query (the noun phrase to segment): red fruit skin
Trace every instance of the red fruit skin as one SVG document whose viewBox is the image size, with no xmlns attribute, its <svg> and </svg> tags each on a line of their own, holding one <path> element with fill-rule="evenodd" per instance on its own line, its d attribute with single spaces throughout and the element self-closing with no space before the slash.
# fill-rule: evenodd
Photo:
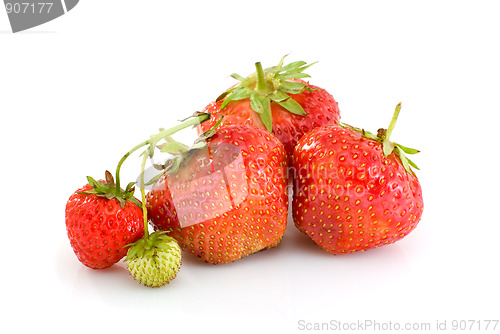
<svg viewBox="0 0 500 334">
<path fill-rule="evenodd" d="M 265 130 L 239 126 L 229 126 L 218 130 L 210 140 L 206 151 L 200 150 L 176 173 L 170 176 L 163 176 L 146 196 L 149 218 L 155 230 L 165 230 L 180 243 L 182 249 L 209 263 L 215 264 L 231 262 L 261 250 L 277 246 L 283 237 L 286 228 L 288 203 L 286 173 L 286 157 L 284 148 L 277 138 Z"/>
<path fill-rule="evenodd" d="M 117 199 L 108 199 L 94 195 L 77 194 L 79 192 L 88 191 L 93 188 L 88 184 L 71 195 L 66 205 L 65 218 L 68 237 L 71 245 L 77 257 L 82 264 L 93 269 L 101 269 L 108 268 L 122 259 L 127 253 L 128 248 L 124 248 L 127 244 L 132 243 L 144 236 L 144 226 L 142 209 L 130 201 L 126 201 L 124 208 L 122 209 Z"/>
<path fill-rule="evenodd" d="M 283 144 L 287 153 L 289 166 L 291 163 L 291 159 L 295 145 L 304 134 L 317 127 L 335 123 L 340 120 L 340 111 L 338 105 L 333 96 L 323 89 L 313 85 L 310 85 L 302 80 L 292 80 L 305 83 L 307 87 L 314 90 L 309 92 L 306 88 L 301 94 L 287 94 L 302 106 L 307 115 L 303 116 L 292 114 L 277 103 L 271 101 L 271 107 L 273 123 L 273 132 Z M 198 128 L 199 132 L 205 131 L 213 127 L 220 117 L 218 114 L 224 115 L 224 119 L 218 128 L 230 125 L 245 125 L 263 129 L 266 129 L 259 116 L 251 107 L 249 99 L 230 102 L 223 110 L 220 110 L 221 101 L 217 102 L 213 102 L 206 106 L 203 112 L 212 114 L 212 117 Z"/>
<path fill-rule="evenodd" d="M 321 248 L 333 254 L 343 254 L 366 250 L 395 242 L 409 234 L 417 225 L 421 218 L 423 210 L 423 201 L 420 183 L 416 177 L 405 170 L 398 156 L 392 153 L 386 158 L 383 153 L 381 143 L 362 137 L 361 133 L 335 125 L 315 129 L 304 136 L 298 143 L 293 156 L 296 175 L 293 200 L 293 216 L 296 227 L 311 238 Z"/>
</svg>

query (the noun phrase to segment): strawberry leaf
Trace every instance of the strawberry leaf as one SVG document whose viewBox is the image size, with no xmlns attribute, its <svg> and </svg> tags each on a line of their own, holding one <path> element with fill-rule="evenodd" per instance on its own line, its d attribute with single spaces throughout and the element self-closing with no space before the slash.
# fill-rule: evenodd
<svg viewBox="0 0 500 334">
<path fill-rule="evenodd" d="M 302 72 L 311 66 L 317 63 L 318 62 L 310 63 L 312 64 L 307 64 L 304 62 L 294 62 L 296 63 L 291 63 L 286 66 L 282 68 L 282 71 L 291 73 L 295 72 L 296 73 L 300 73 Z M 292 64 L 294 65 L 289 68 L 286 67 L 292 65 Z M 282 75 L 281 73 L 280 78 L 282 78 L 283 74 Z M 299 65 L 301 66 L 296 66 Z"/>
<path fill-rule="evenodd" d="M 415 149 L 409 148 L 399 144 L 395 143 L 395 146 L 399 147 L 402 151 L 408 154 L 416 154 L 420 152 L 420 151 Z"/>
<path fill-rule="evenodd" d="M 280 91 L 277 91 L 269 95 L 269 99 L 270 97 L 272 101 L 277 102 L 277 103 L 282 102 L 290 98 L 290 96 L 285 93 L 284 93 Z"/>
<path fill-rule="evenodd" d="M 296 73 L 289 73 L 281 75 L 280 74 L 280 78 L 284 80 L 295 79 L 306 78 L 310 78 L 310 75 L 309 75 L 305 73 L 298 72 Z"/>
<path fill-rule="evenodd" d="M 270 68 L 268 68 L 264 71 L 268 71 L 271 72 L 275 75 L 282 71 L 282 66 L 283 68 L 284 61 L 287 56 L 286 54 L 284 57 L 283 56 L 277 66 Z"/>
<path fill-rule="evenodd" d="M 293 71 L 295 71 L 301 67 L 307 64 L 306 62 L 302 61 L 297 61 L 288 64 L 282 67 L 281 68 L 280 72 Z"/>
<path fill-rule="evenodd" d="M 280 102 L 279 101 L 280 107 L 281 106 L 290 112 L 296 115 L 304 116 L 307 114 L 306 113 L 301 105 L 291 98 L 288 98 L 287 100 Z"/>
<path fill-rule="evenodd" d="M 286 93 L 294 94 L 298 94 L 302 92 L 304 90 L 305 84 L 301 82 L 285 81 L 284 81 L 280 84 L 279 90 Z"/>
<path fill-rule="evenodd" d="M 175 155 L 180 154 L 189 150 L 188 146 L 183 144 L 176 141 L 171 141 L 161 145 L 161 152 L 164 153 L 174 154 Z"/>
<path fill-rule="evenodd" d="M 226 97 L 221 106 L 222 110 L 229 102 L 233 101 L 242 100 L 250 97 L 250 93 L 251 93 L 248 89 L 241 87 L 240 88 L 235 90 L 228 95 Z"/>
<path fill-rule="evenodd" d="M 420 170 L 418 166 L 411 160 L 409 158 L 405 158 L 408 160 L 409 165 L 418 170 Z"/>
<path fill-rule="evenodd" d="M 164 173 L 165 172 L 162 172 L 156 175 L 144 184 L 145 186 L 149 186 L 155 184 L 161 177 Z M 156 164 L 155 168 L 159 169 L 161 168 L 157 165 Z M 163 165 L 162 164 L 161 169 L 165 169 L 165 166 Z"/>
<path fill-rule="evenodd" d="M 179 169 L 181 164 L 184 159 L 185 158 L 181 155 L 173 157 L 170 161 L 170 164 L 167 166 L 166 171 L 168 174 L 172 174 L 176 173 Z"/>
<path fill-rule="evenodd" d="M 110 186 L 114 186 L 115 184 L 113 176 L 107 169 L 105 172 L 105 174 L 106 184 Z"/>
<path fill-rule="evenodd" d="M 385 140 L 382 142 L 383 146 L 383 152 L 385 156 L 386 157 L 390 155 L 393 151 L 395 147 L 393 142 L 392 144 L 392 142 L 388 140 Z"/>
<path fill-rule="evenodd" d="M 396 147 L 395 150 L 395 152 L 399 157 L 403 165 L 403 166 L 408 173 L 412 173 L 409 162 L 405 155 L 403 154 L 402 150 L 398 147 Z"/>
<path fill-rule="evenodd" d="M 250 95 L 250 100 L 252 109 L 256 112 L 260 114 L 262 113 L 264 108 L 257 94 L 254 93 Z"/>
<path fill-rule="evenodd" d="M 94 189 L 97 187 L 97 181 L 91 177 L 89 176 L 87 176 L 87 180 L 90 186 Z"/>
<path fill-rule="evenodd" d="M 272 116 L 269 97 L 265 96 L 261 96 L 255 93 L 250 95 L 250 100 L 251 106 L 253 110 L 260 114 L 260 117 L 267 130 L 272 133 Z"/>
<path fill-rule="evenodd" d="M 206 147 L 207 147 L 207 142 L 203 140 L 201 140 L 196 142 L 189 148 L 193 150 L 194 149 L 202 149 Z"/>
<path fill-rule="evenodd" d="M 239 81 L 243 81 L 245 78 L 236 73 L 234 73 L 229 76 Z"/>
<path fill-rule="evenodd" d="M 228 95 L 232 93 L 236 88 L 237 87 L 232 87 L 234 88 L 229 89 L 217 97 L 216 102 L 218 102 L 222 100 Z"/>
<path fill-rule="evenodd" d="M 135 184 L 135 182 L 130 182 L 126 187 L 125 192 L 132 192 L 133 190 L 133 188 Z"/>
</svg>

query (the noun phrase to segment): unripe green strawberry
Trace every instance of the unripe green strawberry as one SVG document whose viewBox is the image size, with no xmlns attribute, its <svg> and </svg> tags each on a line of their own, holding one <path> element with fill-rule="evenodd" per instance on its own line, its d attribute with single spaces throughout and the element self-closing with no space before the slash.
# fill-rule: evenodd
<svg viewBox="0 0 500 334">
<path fill-rule="evenodd" d="M 133 277 L 141 283 L 149 287 L 159 287 L 165 285 L 175 278 L 180 268 L 181 262 L 181 250 L 177 242 L 171 237 L 164 234 L 167 232 L 155 232 L 147 237 L 141 239 L 132 244 L 128 252 L 126 260 L 128 269 Z"/>
</svg>

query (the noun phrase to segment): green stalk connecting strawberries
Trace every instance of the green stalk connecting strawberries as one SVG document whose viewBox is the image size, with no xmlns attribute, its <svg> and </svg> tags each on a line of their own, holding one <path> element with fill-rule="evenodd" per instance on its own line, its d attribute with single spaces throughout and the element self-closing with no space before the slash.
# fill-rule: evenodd
<svg viewBox="0 0 500 334">
<path fill-rule="evenodd" d="M 183 129 L 204 122 L 210 117 L 206 114 L 199 114 L 168 130 L 163 130 L 137 145 L 125 154 L 118 163 L 116 170 L 116 185 L 111 173 L 106 170 L 106 181 L 97 181 L 88 176 L 89 183 L 72 195 L 66 206 L 66 222 L 69 239 L 76 255 L 83 264 L 94 269 L 101 269 L 109 267 L 123 258 L 128 250 L 127 265 L 133 277 L 148 286 L 160 286 L 167 283 L 174 278 L 179 268 L 181 258 L 179 246 L 175 240 L 160 232 L 150 235 L 148 229 L 148 216 L 145 204 L 144 173 L 145 165 L 148 157 L 152 157 L 157 146 L 162 147 L 161 141 L 165 140 L 172 147 L 176 143 L 170 136 Z M 134 182 L 129 183 L 124 191 L 120 186 L 120 170 L 124 162 L 130 155 L 144 146 L 148 148 L 142 153 L 143 159 L 141 167 L 141 185 L 142 203 L 133 197 L 134 189 Z M 178 147 L 183 145 L 177 142 Z M 151 272 L 158 273 L 152 276 Z"/>
<path fill-rule="evenodd" d="M 202 123 L 210 118 L 208 114 L 202 114 L 189 118 L 182 123 L 170 129 L 160 131 L 158 134 L 151 136 L 151 138 L 145 141 L 138 144 L 124 155 L 119 162 L 116 169 L 116 190 L 119 191 L 120 187 L 120 180 L 119 176 L 121 167 L 127 158 L 133 153 L 144 146 L 148 145 L 148 149 L 147 151 L 151 158 L 154 153 L 154 149 L 157 144 L 162 140 L 166 140 L 171 143 L 175 142 L 178 145 L 183 145 L 176 142 L 171 139 L 170 136 L 187 127 L 197 125 Z"/>
<path fill-rule="evenodd" d="M 136 280 L 149 287 L 159 287 L 165 285 L 175 278 L 180 267 L 181 263 L 181 250 L 177 242 L 172 238 L 166 235 L 165 232 L 155 232 L 150 235 L 148 229 L 148 225 L 147 210 L 145 204 L 145 188 L 144 175 L 145 167 L 148 157 L 147 150 L 143 154 L 143 160 L 141 166 L 140 185 L 144 225 L 144 237 L 126 246 L 130 246 L 125 260 L 128 268 L 131 274 Z"/>
<path fill-rule="evenodd" d="M 163 130 L 135 146 L 119 160 L 114 178 L 107 170 L 104 181 L 87 177 L 88 183 L 71 195 L 66 206 L 66 223 L 69 240 L 78 260 L 92 269 L 104 269 L 126 257 L 127 267 L 134 278 L 146 286 L 160 287 L 175 278 L 180 267 L 182 250 L 208 263 L 219 264 L 236 261 L 256 252 L 278 246 L 284 235 L 288 218 L 287 168 L 293 171 L 292 215 L 296 227 L 327 252 L 338 255 L 371 249 L 398 241 L 415 229 L 423 214 L 423 202 L 420 184 L 413 170 L 419 168 L 404 155 L 420 152 L 389 140 L 402 106 L 397 105 L 389 127 L 374 134 L 359 128 L 341 123 L 338 104 L 328 92 L 303 80 L 310 76 L 303 72 L 312 65 L 301 61 L 284 64 L 284 56 L 276 66 L 264 69 L 259 61 L 255 64 L 256 72 L 246 77 L 235 74 L 230 75 L 239 81 L 199 112 L 168 130 Z M 143 147 L 140 180 L 141 201 L 134 197 L 135 183 L 131 182 L 123 190 L 120 185 L 120 169 L 129 156 Z M 152 158 L 157 150 L 173 155 L 163 165 L 153 164 L 160 172 L 146 184 L 144 173 L 148 157 Z M 171 135 L 190 126 L 197 126 L 199 137 L 191 147 L 175 141 Z M 152 185 L 152 189 L 146 194 L 145 185 Z M 149 234 L 149 223 L 155 231 Z"/>
</svg>

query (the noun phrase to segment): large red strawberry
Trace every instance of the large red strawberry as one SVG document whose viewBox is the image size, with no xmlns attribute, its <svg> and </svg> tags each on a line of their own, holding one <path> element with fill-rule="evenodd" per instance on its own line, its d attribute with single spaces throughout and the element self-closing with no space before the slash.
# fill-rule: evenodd
<svg viewBox="0 0 500 334">
<path fill-rule="evenodd" d="M 294 153 L 294 166 L 297 172 L 293 203 L 293 215 L 295 224 L 299 230 L 306 234 L 320 247 L 333 254 L 342 254 L 365 250 L 394 242 L 408 235 L 417 225 L 421 218 L 423 207 L 421 186 L 411 167 L 417 168 L 403 153 L 413 154 L 419 151 L 388 141 L 401 107 L 399 103 L 391 124 L 387 130 L 380 129 L 377 135 L 345 125 L 339 124 L 318 128 L 305 135 L 298 143 Z"/>
<path fill-rule="evenodd" d="M 229 126 L 220 129 L 207 140 L 204 148 L 187 151 L 188 156 L 173 171 L 163 175 L 156 183 L 147 196 L 148 214 L 156 230 L 165 230 L 180 243 L 183 249 L 197 256 L 204 261 L 215 264 L 231 262 L 258 251 L 276 246 L 282 238 L 285 231 L 287 221 L 286 166 L 286 155 L 283 146 L 274 135 L 265 130 L 241 126 Z"/>
<path fill-rule="evenodd" d="M 133 192 L 131 185 L 125 190 L 116 188 L 112 175 L 106 171 L 106 181 L 97 181 L 88 177 L 89 183 L 71 195 L 66 205 L 65 214 L 67 233 L 72 247 L 78 259 L 85 265 L 94 269 L 101 269 L 109 267 L 123 258 L 127 253 L 126 245 L 134 242 L 142 237 L 144 233 L 143 215 L 140 202 L 132 196 Z"/>
<path fill-rule="evenodd" d="M 284 65 L 284 57 L 277 66 L 263 70 L 261 63 L 256 63 L 257 72 L 245 78 L 233 73 L 232 77 L 241 82 L 225 92 L 214 102 L 205 107 L 204 111 L 213 115 L 211 119 L 201 125 L 200 132 L 211 128 L 219 119 L 222 114 L 224 118 L 220 126 L 235 125 L 246 125 L 266 129 L 274 133 L 284 145 L 290 162 L 294 147 L 299 139 L 307 132 L 317 127 L 333 123 L 341 118 L 337 101 L 325 90 L 310 84 L 300 79 L 310 77 L 302 72 L 309 67 L 305 62 L 299 61 Z"/>
</svg>

